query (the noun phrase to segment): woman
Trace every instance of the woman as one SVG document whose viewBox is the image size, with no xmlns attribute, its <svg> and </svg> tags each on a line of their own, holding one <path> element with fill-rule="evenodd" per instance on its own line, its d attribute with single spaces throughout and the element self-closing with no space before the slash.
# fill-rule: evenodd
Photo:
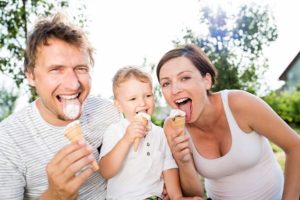
<svg viewBox="0 0 300 200">
<path fill-rule="evenodd" d="M 171 150 L 179 168 L 182 187 L 188 195 L 200 195 L 202 191 L 197 172 L 205 178 L 205 188 L 209 197 L 214 200 L 221 199 L 239 200 L 268 199 L 298 199 L 300 192 L 300 137 L 264 102 L 259 98 L 246 92 L 238 90 L 226 90 L 214 93 L 209 90 L 215 82 L 216 72 L 214 67 L 208 58 L 199 47 L 192 45 L 188 45 L 168 51 L 160 61 L 157 67 L 157 77 L 162 89 L 163 95 L 171 108 L 183 110 L 186 114 L 185 136 L 176 136 L 181 130 L 172 127 L 170 118 L 166 119 L 164 128 Z M 286 152 L 286 161 L 284 177 L 267 139 L 281 147 Z"/>
</svg>

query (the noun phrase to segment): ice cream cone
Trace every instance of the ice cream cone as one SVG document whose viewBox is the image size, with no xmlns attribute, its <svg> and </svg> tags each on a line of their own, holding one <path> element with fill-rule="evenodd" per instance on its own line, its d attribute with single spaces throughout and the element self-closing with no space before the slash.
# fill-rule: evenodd
<svg viewBox="0 0 300 200">
<path fill-rule="evenodd" d="M 148 125 L 148 120 L 149 119 L 145 118 L 145 116 L 139 113 L 135 116 L 135 120 L 138 121 L 142 122 L 143 125 L 146 126 Z M 136 152 L 138 148 L 140 140 L 139 136 L 138 138 L 137 136 L 134 141 L 134 151 Z M 145 114 L 144 112 L 143 114 Z"/>
<path fill-rule="evenodd" d="M 185 124 L 185 112 L 182 111 L 177 109 L 175 109 L 171 111 L 170 116 L 172 119 L 172 125 L 177 128 L 181 128 L 183 129 Z M 183 130 L 179 133 L 179 135 L 183 135 Z"/>
<path fill-rule="evenodd" d="M 77 120 L 76 120 L 66 126 L 64 133 L 65 137 L 69 139 L 69 141 L 73 142 L 78 140 L 80 139 L 84 140 L 84 139 L 80 125 L 79 121 Z M 92 166 L 94 170 L 98 170 L 99 168 L 98 164 L 97 163 L 95 159 L 92 163 Z"/>
<path fill-rule="evenodd" d="M 180 128 L 184 128 L 185 122 L 185 117 L 181 116 L 175 116 L 177 117 L 173 118 L 173 126 L 176 127 Z M 178 134 L 180 135 L 184 134 L 183 133 L 183 131 Z"/>
</svg>

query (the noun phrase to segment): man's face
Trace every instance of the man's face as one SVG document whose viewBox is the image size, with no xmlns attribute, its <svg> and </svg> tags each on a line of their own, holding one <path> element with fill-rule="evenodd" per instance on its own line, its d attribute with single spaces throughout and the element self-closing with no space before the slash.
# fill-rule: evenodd
<svg viewBox="0 0 300 200">
<path fill-rule="evenodd" d="M 61 40 L 55 39 L 48 39 L 48 45 L 40 45 L 37 50 L 36 60 L 36 64 L 33 70 L 29 70 L 26 74 L 30 85 L 35 87 L 37 92 L 40 97 L 37 101 L 37 106 L 42 117 L 49 123 L 55 125 L 65 125 L 71 121 L 80 117 L 83 102 L 88 95 L 91 87 L 90 66 L 89 57 L 87 52 L 80 49 Z"/>
</svg>

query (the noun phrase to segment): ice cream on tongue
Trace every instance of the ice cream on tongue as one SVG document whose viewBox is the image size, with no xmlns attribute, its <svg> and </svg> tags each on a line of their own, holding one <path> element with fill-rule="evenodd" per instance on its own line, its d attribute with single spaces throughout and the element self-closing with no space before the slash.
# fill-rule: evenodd
<svg viewBox="0 0 300 200">
<path fill-rule="evenodd" d="M 179 109 L 185 112 L 186 120 L 186 121 L 190 121 L 191 117 L 191 113 L 192 101 L 188 100 L 190 101 L 188 101 L 185 103 L 179 105 Z"/>
<path fill-rule="evenodd" d="M 80 113 L 80 109 L 81 105 L 78 99 L 76 98 L 77 99 L 67 100 L 62 100 L 63 109 L 63 113 L 70 119 L 76 119 Z"/>
</svg>

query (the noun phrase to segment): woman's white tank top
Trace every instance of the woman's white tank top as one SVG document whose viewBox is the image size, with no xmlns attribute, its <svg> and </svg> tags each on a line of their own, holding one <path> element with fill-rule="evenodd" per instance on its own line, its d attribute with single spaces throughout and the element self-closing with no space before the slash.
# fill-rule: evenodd
<svg viewBox="0 0 300 200">
<path fill-rule="evenodd" d="M 205 177 L 205 188 L 208 196 L 215 200 L 277 200 L 281 199 L 283 188 L 283 173 L 273 153 L 270 145 L 267 139 L 261 135 L 253 131 L 250 133 L 245 133 L 240 129 L 233 116 L 228 104 L 228 90 L 225 90 L 220 92 L 227 120 L 230 128 L 232 143 L 229 152 L 220 158 L 212 159 L 207 159 L 201 156 L 197 151 L 192 141 L 190 142 L 190 146 L 193 156 L 196 168 L 201 175 Z M 189 134 L 187 129 L 185 133 Z"/>
</svg>

